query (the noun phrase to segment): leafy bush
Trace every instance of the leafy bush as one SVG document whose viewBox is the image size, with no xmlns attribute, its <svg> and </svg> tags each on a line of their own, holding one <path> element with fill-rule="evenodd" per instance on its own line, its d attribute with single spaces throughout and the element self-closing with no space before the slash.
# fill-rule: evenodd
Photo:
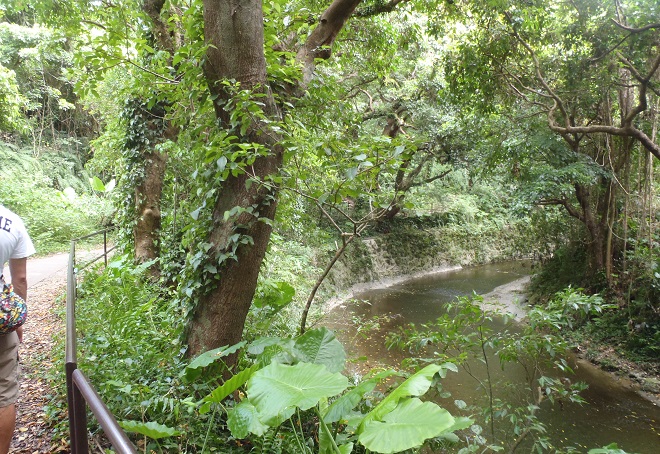
<svg viewBox="0 0 660 454">
<path fill-rule="evenodd" d="M 175 299 L 162 287 L 148 282 L 144 276 L 149 263 L 133 267 L 131 258 L 127 256 L 114 257 L 105 271 L 89 271 L 78 293 L 77 312 L 77 329 L 81 336 L 78 343 L 79 366 L 93 383 L 113 414 L 120 420 L 156 420 L 163 424 L 175 425 L 182 424 L 182 418 L 187 415 L 188 404 L 192 399 L 185 399 L 190 390 L 183 387 L 178 376 L 183 364 L 183 348 L 180 340 L 184 318 L 181 308 L 176 306 Z M 172 449 L 179 449 L 180 445 L 165 445 Z"/>
</svg>

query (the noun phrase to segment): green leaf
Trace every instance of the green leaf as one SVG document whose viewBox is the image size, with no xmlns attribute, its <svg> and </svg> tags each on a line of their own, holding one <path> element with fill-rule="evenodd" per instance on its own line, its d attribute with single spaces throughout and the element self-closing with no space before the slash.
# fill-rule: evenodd
<svg viewBox="0 0 660 454">
<path fill-rule="evenodd" d="M 295 341 L 294 348 L 297 357 L 303 362 L 325 365 L 330 372 L 340 372 L 344 369 L 346 357 L 344 349 L 342 345 L 336 338 L 333 332 L 324 327 L 317 329 L 309 330 L 306 332 Z"/>
<path fill-rule="evenodd" d="M 250 344 L 247 349 L 250 354 L 255 355 L 259 355 L 263 353 L 267 347 L 276 345 L 280 346 L 284 349 L 291 349 L 293 346 L 293 341 L 290 339 L 285 339 L 278 337 L 260 337 Z"/>
<path fill-rule="evenodd" d="M 93 190 L 100 192 L 105 192 L 106 188 L 102 181 L 97 177 L 95 176 L 91 178 L 89 178 L 90 185 L 91 185 Z"/>
<path fill-rule="evenodd" d="M 334 396 L 344 391 L 348 384 L 348 379 L 340 373 L 330 373 L 324 365 L 305 363 L 299 363 L 293 366 L 273 363 L 268 366 L 256 372 L 248 382 L 247 391 L 250 400 L 260 413 L 260 420 L 269 425 L 277 425 L 291 416 L 296 407 L 306 410 L 316 405 L 321 399 Z"/>
<path fill-rule="evenodd" d="M 252 375 L 259 369 L 259 365 L 255 364 L 249 368 L 241 371 L 233 376 L 222 385 L 218 387 L 202 399 L 203 405 L 200 409 L 200 413 L 205 414 L 208 410 L 211 403 L 218 403 L 222 401 L 246 382 L 247 382 Z"/>
<path fill-rule="evenodd" d="M 234 353 L 247 344 L 243 341 L 232 346 L 225 346 L 205 352 L 196 357 L 185 369 L 181 375 L 185 382 L 191 382 L 201 375 L 203 369 L 214 363 L 218 360 Z"/>
<path fill-rule="evenodd" d="M 222 172 L 225 168 L 228 161 L 226 157 L 225 156 L 221 156 L 217 161 L 216 164 L 217 162 L 218 171 Z"/>
<path fill-rule="evenodd" d="M 625 450 L 620 449 L 616 443 L 612 443 L 602 448 L 590 449 L 587 454 L 627 454 Z"/>
<path fill-rule="evenodd" d="M 364 428 L 357 440 L 371 451 L 382 453 L 391 453 L 404 451 L 421 445 L 426 440 L 446 432 L 454 423 L 454 419 L 446 410 L 431 402 L 423 402 L 415 397 L 404 401 L 384 417 L 382 421 L 370 421 Z"/>
<path fill-rule="evenodd" d="M 351 454 L 353 451 L 353 443 L 348 443 L 338 447 L 341 454 Z"/>
<path fill-rule="evenodd" d="M 263 436 L 269 427 L 260 421 L 258 412 L 255 406 L 247 399 L 246 399 L 227 411 L 228 416 L 227 425 L 233 436 L 238 439 L 242 439 L 247 437 L 248 433 L 252 433 L 258 436 Z"/>
<path fill-rule="evenodd" d="M 443 433 L 447 434 L 455 431 L 462 430 L 466 429 L 470 427 L 474 424 L 474 420 L 470 418 L 466 417 L 454 417 L 454 424 Z M 445 436 L 443 434 L 439 436 Z"/>
<path fill-rule="evenodd" d="M 155 422 L 149 422 L 145 423 L 136 421 L 130 421 L 126 420 L 118 423 L 125 431 L 144 435 L 153 439 L 157 439 L 179 435 L 182 433 L 173 428 L 159 424 Z"/>
<path fill-rule="evenodd" d="M 327 423 L 337 422 L 355 408 L 362 399 L 365 394 L 372 391 L 380 381 L 398 373 L 393 370 L 383 371 L 368 379 L 362 382 L 335 400 L 327 409 L 322 419 Z"/>
<path fill-rule="evenodd" d="M 259 308 L 268 306 L 279 309 L 289 304 L 295 295 L 295 288 L 286 282 L 282 281 L 280 282 L 273 282 L 268 285 L 264 286 L 263 295 L 254 299 L 254 305 Z"/>
<path fill-rule="evenodd" d="M 105 186 L 105 192 L 110 192 L 114 189 L 116 185 L 116 181 L 115 179 L 111 179 Z"/>
<path fill-rule="evenodd" d="M 379 421 L 396 407 L 401 399 L 411 396 L 420 396 L 426 393 L 433 382 L 433 378 L 437 372 L 444 368 L 442 365 L 430 364 L 410 377 L 388 395 L 370 412 L 365 417 L 357 432 L 361 432 L 366 424 L 373 420 Z"/>
</svg>

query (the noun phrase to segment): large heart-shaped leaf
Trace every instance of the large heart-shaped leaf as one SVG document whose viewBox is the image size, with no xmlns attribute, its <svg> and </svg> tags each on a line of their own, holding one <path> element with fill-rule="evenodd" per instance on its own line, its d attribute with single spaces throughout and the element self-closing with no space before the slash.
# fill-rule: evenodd
<svg viewBox="0 0 660 454">
<path fill-rule="evenodd" d="M 343 346 L 336 338 L 333 332 L 324 327 L 317 329 L 309 330 L 297 339 L 294 345 L 296 356 L 303 362 L 325 365 L 330 372 L 340 372 L 344 369 L 346 356 Z"/>
<path fill-rule="evenodd" d="M 270 425 L 276 425 L 290 417 L 296 407 L 305 410 L 315 406 L 321 399 L 334 396 L 344 391 L 348 384 L 348 379 L 340 373 L 329 372 L 324 365 L 305 363 L 300 363 L 291 366 L 277 363 L 273 363 L 268 366 L 254 373 L 247 385 L 247 392 L 250 399 L 259 412 L 261 421 Z"/>
<path fill-rule="evenodd" d="M 258 436 L 262 436 L 268 430 L 268 426 L 262 423 L 259 418 L 259 413 L 252 403 L 247 398 L 235 406 L 227 411 L 228 416 L 227 425 L 234 437 L 240 439 L 247 437 L 248 433 L 252 433 Z"/>
<path fill-rule="evenodd" d="M 423 402 L 415 397 L 403 401 L 392 411 L 383 417 L 383 421 L 371 421 L 364 425 L 362 432 L 358 438 L 359 442 L 371 451 L 381 453 L 392 453 L 404 451 L 422 445 L 425 440 L 438 436 L 453 426 L 455 420 L 446 410 L 431 402 Z"/>
<path fill-rule="evenodd" d="M 360 433 L 366 424 L 373 420 L 378 421 L 382 420 L 384 416 L 396 408 L 401 399 L 412 396 L 420 396 L 426 393 L 433 382 L 433 378 L 437 372 L 443 368 L 443 366 L 434 364 L 430 364 L 411 376 L 400 385 L 387 396 L 370 412 L 365 417 L 359 429 Z"/>
</svg>

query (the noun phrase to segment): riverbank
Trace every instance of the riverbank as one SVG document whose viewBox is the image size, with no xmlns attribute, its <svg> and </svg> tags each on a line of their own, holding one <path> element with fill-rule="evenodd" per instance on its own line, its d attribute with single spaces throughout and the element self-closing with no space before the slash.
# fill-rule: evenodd
<svg viewBox="0 0 660 454">
<path fill-rule="evenodd" d="M 660 374 L 656 371 L 649 371 L 641 365 L 622 358 L 611 346 L 595 345 L 587 339 L 579 343 L 575 349 L 576 363 L 579 367 L 593 367 L 608 373 L 612 380 L 616 381 L 620 386 L 633 389 L 638 394 L 656 405 L 660 406 Z M 484 300 L 483 309 L 509 314 L 518 322 L 524 322 L 527 309 L 526 303 L 527 299 L 525 293 L 531 277 L 527 276 L 498 287 L 489 293 L 482 295 Z"/>
<path fill-rule="evenodd" d="M 493 311 L 510 315 L 517 321 L 521 321 L 525 318 L 527 310 L 527 299 L 525 291 L 527 286 L 531 280 L 531 276 L 525 276 L 514 281 L 496 288 L 492 291 L 486 294 L 482 295 L 483 299 L 483 303 L 482 308 L 486 310 Z"/>
</svg>

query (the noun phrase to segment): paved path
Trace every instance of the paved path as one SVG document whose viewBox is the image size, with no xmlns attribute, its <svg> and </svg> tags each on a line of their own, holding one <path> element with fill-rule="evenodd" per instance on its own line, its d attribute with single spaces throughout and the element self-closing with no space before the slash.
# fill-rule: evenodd
<svg viewBox="0 0 660 454">
<path fill-rule="evenodd" d="M 28 260 L 27 267 L 28 289 L 34 288 L 44 284 L 53 277 L 66 278 L 69 255 L 68 253 L 58 253 L 46 257 L 30 258 Z M 86 260 L 100 256 L 103 250 L 95 250 L 91 251 L 77 251 L 78 260 Z M 11 279 L 8 267 L 4 268 L 4 275 L 9 283 Z"/>
</svg>

